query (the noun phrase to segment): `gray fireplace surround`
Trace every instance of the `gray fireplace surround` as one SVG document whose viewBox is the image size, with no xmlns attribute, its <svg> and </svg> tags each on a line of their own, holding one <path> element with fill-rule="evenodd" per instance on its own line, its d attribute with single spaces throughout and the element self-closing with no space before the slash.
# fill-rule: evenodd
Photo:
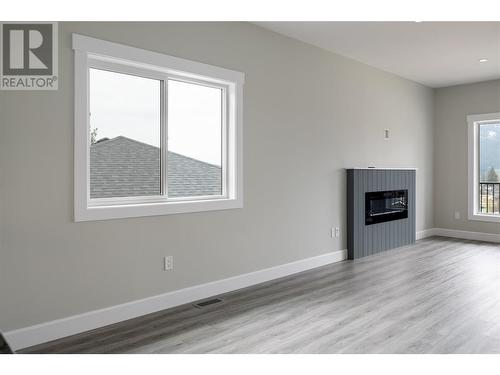
<svg viewBox="0 0 500 375">
<path fill-rule="evenodd" d="M 415 220 L 415 198 L 416 168 L 349 168 L 347 172 L 347 237 L 348 259 L 356 259 L 375 254 L 390 249 L 406 245 L 415 242 L 416 227 Z"/>
</svg>

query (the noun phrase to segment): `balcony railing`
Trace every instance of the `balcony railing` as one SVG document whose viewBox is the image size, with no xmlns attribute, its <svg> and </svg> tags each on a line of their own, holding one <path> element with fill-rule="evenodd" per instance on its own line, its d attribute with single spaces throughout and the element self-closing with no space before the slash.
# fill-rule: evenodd
<svg viewBox="0 0 500 375">
<path fill-rule="evenodd" d="M 496 214 L 500 214 L 500 182 L 481 182 L 479 183 L 480 207 L 480 213 Z"/>
</svg>

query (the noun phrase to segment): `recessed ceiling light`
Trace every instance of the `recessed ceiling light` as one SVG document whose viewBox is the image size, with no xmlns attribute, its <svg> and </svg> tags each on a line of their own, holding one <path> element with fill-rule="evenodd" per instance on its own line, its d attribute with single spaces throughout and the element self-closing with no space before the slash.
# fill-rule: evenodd
<svg viewBox="0 0 500 375">
<path fill-rule="evenodd" d="M 480 61 L 478 62 L 483 63 L 488 62 L 488 59 L 486 58 L 482 58 L 478 60 Z"/>
</svg>

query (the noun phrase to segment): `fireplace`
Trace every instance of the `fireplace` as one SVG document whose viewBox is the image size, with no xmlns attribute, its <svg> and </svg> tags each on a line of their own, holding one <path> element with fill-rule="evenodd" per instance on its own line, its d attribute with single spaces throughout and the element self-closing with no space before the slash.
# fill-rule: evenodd
<svg viewBox="0 0 500 375">
<path fill-rule="evenodd" d="M 348 259 L 356 259 L 375 254 L 387 250 L 410 244 L 415 242 L 416 232 L 415 202 L 416 196 L 416 169 L 408 168 L 352 168 L 347 170 L 347 239 Z"/>
<path fill-rule="evenodd" d="M 394 190 L 390 191 L 365 192 L 365 225 L 369 225 L 407 218 L 408 218 L 408 190 Z"/>
</svg>

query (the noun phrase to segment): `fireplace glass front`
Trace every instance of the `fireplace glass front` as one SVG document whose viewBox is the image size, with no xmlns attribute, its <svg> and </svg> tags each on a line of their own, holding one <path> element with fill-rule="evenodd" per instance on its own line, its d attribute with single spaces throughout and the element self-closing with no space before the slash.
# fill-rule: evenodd
<svg viewBox="0 0 500 375">
<path fill-rule="evenodd" d="M 408 216 L 408 190 L 395 190 L 393 191 L 387 191 L 369 192 L 365 193 L 365 225 L 368 225 L 407 218 Z"/>
</svg>

